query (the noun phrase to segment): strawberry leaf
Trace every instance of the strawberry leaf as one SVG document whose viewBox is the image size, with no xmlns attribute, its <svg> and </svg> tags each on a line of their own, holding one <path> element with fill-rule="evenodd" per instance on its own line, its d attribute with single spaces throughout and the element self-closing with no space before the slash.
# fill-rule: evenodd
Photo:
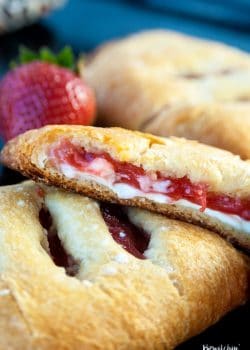
<svg viewBox="0 0 250 350">
<path fill-rule="evenodd" d="M 39 50 L 39 54 L 38 59 L 45 62 L 54 63 L 52 64 L 57 64 L 57 58 L 55 54 L 50 50 L 46 47 L 44 47 Z"/>
<path fill-rule="evenodd" d="M 57 56 L 57 61 L 59 65 L 70 68 L 70 69 L 75 70 L 75 61 L 73 52 L 70 46 L 65 46 L 59 53 Z"/>
<path fill-rule="evenodd" d="M 20 54 L 20 62 L 21 64 L 30 62 L 36 59 L 36 53 L 29 49 L 24 46 L 20 46 L 20 50 L 19 48 Z"/>
<path fill-rule="evenodd" d="M 72 50 L 70 46 L 65 46 L 57 55 L 53 53 L 50 49 L 46 47 L 42 47 L 38 52 L 35 52 L 24 46 L 20 46 L 18 59 L 10 62 L 10 69 L 17 67 L 19 65 L 25 64 L 34 61 L 39 61 L 48 62 L 54 64 L 73 70 L 75 70 L 75 58 Z"/>
</svg>

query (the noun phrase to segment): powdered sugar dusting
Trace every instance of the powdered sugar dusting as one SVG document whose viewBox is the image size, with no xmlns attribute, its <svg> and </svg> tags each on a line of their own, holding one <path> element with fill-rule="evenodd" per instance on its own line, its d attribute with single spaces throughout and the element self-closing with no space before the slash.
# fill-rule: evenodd
<svg viewBox="0 0 250 350">
<path fill-rule="evenodd" d="M 163 264 L 162 267 L 166 270 L 167 274 L 168 272 L 169 274 L 174 272 L 175 270 L 173 266 L 169 264 Z"/>
<path fill-rule="evenodd" d="M 117 272 L 116 268 L 111 266 L 106 266 L 105 268 L 104 266 L 103 273 L 105 275 L 115 275 Z"/>
<path fill-rule="evenodd" d="M 125 264 L 128 263 L 129 260 L 127 255 L 123 253 L 120 253 L 116 255 L 114 259 L 115 261 L 121 264 Z"/>
<path fill-rule="evenodd" d="M 16 187 L 16 192 L 22 192 L 24 190 L 23 186 L 20 186 Z"/>
<path fill-rule="evenodd" d="M 122 230 L 120 233 L 119 231 L 119 237 L 124 238 L 126 236 L 126 232 L 125 234 Z"/>
<path fill-rule="evenodd" d="M 87 287 L 91 287 L 93 284 L 91 281 L 87 280 L 83 280 L 82 283 L 83 285 Z"/>
<path fill-rule="evenodd" d="M 17 201 L 17 205 L 21 207 L 24 207 L 25 205 L 25 201 L 20 199 L 20 200 Z"/>
<path fill-rule="evenodd" d="M 110 242 L 110 239 L 106 237 L 107 238 L 105 238 L 99 242 L 103 245 L 101 246 L 108 246 Z"/>
<path fill-rule="evenodd" d="M 6 296 L 10 294 L 10 290 L 6 288 L 7 289 L 4 289 L 0 290 L 0 296 Z"/>
</svg>

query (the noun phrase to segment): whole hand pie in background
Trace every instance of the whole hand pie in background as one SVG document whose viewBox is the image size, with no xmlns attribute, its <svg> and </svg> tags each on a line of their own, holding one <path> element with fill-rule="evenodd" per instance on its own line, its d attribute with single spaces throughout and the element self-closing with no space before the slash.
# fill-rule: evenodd
<svg viewBox="0 0 250 350">
<path fill-rule="evenodd" d="M 1 161 L 6 165 L 34 179 L 86 195 L 98 199 L 147 209 L 210 229 L 218 233 L 246 249 L 250 250 L 250 163 L 229 152 L 188 140 L 175 138 L 163 138 L 139 132 L 118 128 L 102 128 L 86 126 L 54 125 L 27 132 L 13 139 L 6 144 L 1 154 Z"/>
<path fill-rule="evenodd" d="M 245 302 L 247 298 L 247 276 L 249 268 L 245 257 L 217 235 L 197 227 L 134 208 L 117 209 L 119 213 L 123 209 L 123 215 L 117 218 L 113 214 L 113 222 L 104 214 L 110 207 L 86 197 L 38 185 L 30 181 L 14 186 L 0 188 L 0 244 L 1 256 L 0 273 L 0 349 L 37 349 L 41 350 L 62 349 L 170 349 L 214 323 L 228 311 Z M 139 242 L 132 242 L 133 230 L 144 231 L 149 236 L 139 258 L 125 250 L 122 246 L 129 238 L 130 244 L 139 249 Z M 119 238 L 115 231 L 118 225 L 122 225 L 123 231 L 119 231 Z M 137 239 L 141 235 L 136 232 Z"/>
<path fill-rule="evenodd" d="M 103 125 L 124 127 L 144 131 L 163 136 L 174 135 L 193 139 L 225 149 L 239 155 L 244 159 L 250 158 L 250 58 L 248 54 L 225 45 L 193 38 L 180 34 L 163 30 L 144 32 L 100 47 L 91 57 L 82 70 L 82 75 L 89 85 L 96 89 L 99 119 Z"/>
</svg>

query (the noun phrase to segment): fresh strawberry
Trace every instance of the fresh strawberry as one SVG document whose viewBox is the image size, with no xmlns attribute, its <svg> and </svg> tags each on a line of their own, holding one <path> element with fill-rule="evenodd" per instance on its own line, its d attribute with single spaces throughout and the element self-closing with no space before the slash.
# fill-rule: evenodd
<svg viewBox="0 0 250 350">
<path fill-rule="evenodd" d="M 47 49 L 40 50 L 40 57 L 37 59 L 31 51 L 22 50 L 26 57 L 26 61 L 31 61 L 25 64 L 25 59 L 21 60 L 22 64 L 8 72 L 0 84 L 0 128 L 2 136 L 6 141 L 30 129 L 37 128 L 49 124 L 80 124 L 87 125 L 93 123 L 95 115 L 95 99 L 93 91 L 70 69 L 57 65 L 58 61 Z M 59 54 L 59 63 L 67 66 L 72 65 L 71 52 L 66 49 Z"/>
</svg>

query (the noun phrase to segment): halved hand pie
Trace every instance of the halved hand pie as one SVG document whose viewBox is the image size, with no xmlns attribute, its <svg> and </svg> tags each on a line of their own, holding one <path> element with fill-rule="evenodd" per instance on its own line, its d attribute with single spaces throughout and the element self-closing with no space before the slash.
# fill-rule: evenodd
<svg viewBox="0 0 250 350">
<path fill-rule="evenodd" d="M 183 139 L 171 138 L 161 138 L 146 134 L 115 128 L 104 128 L 73 126 L 48 126 L 41 129 L 28 132 L 8 143 L 3 150 L 1 159 L 3 163 L 33 178 L 99 199 L 144 208 L 197 224 L 216 231 L 246 248 L 250 248 L 250 164 L 244 161 L 228 152 Z"/>
<path fill-rule="evenodd" d="M 176 221 L 139 209 L 113 206 L 98 202 L 86 197 L 38 185 L 31 181 L 19 185 L 0 188 L 0 349 L 37 349 L 41 350 L 64 349 L 171 349 L 184 340 L 198 333 L 215 322 L 228 311 L 246 301 L 247 295 L 249 265 L 245 257 L 217 235 L 198 227 Z"/>
</svg>

